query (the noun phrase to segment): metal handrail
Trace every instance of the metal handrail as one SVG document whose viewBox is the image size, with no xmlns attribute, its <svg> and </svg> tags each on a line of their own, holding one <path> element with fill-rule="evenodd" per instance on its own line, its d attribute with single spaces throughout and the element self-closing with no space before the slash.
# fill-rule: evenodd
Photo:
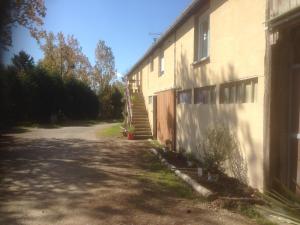
<svg viewBox="0 0 300 225">
<path fill-rule="evenodd" d="M 129 83 L 130 82 L 126 81 L 126 102 L 128 115 L 127 118 L 127 123 L 130 127 L 132 123 L 132 110 L 131 105 L 132 107 L 131 103 L 130 92 L 129 87 Z"/>
</svg>

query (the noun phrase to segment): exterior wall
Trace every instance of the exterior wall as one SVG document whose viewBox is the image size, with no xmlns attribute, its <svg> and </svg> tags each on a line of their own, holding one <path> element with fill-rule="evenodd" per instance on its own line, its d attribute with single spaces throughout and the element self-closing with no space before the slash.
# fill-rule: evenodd
<svg viewBox="0 0 300 225">
<path fill-rule="evenodd" d="M 142 89 L 151 125 L 153 129 L 153 106 L 148 103 L 148 96 L 153 96 L 160 91 L 175 88 L 183 90 L 212 85 L 217 85 L 217 105 L 176 104 L 176 150 L 183 149 L 196 154 L 199 141 L 208 127 L 222 121 L 230 126 L 231 130 L 235 131 L 241 146 L 243 158 L 247 167 L 246 171 L 249 184 L 261 190 L 263 189 L 263 131 L 264 77 L 265 35 L 265 17 L 266 1 L 258 0 L 247 1 L 243 0 L 211 0 L 207 7 L 210 13 L 210 56 L 208 60 L 194 64 L 195 47 L 196 20 L 204 11 L 206 6 L 188 19 L 174 31 L 162 45 L 157 47 L 153 54 L 141 63 L 139 69 L 128 76 L 132 76 L 140 70 L 142 71 Z M 234 104 L 219 104 L 219 85 L 231 81 L 238 81 L 248 78 L 258 78 L 258 98 L 256 103 Z M 159 76 L 159 57 L 161 49 L 164 49 L 165 65 L 165 72 L 164 76 Z M 150 72 L 150 65 L 151 57 L 154 57 L 154 71 Z"/>
<path fill-rule="evenodd" d="M 227 124 L 236 134 L 242 150 L 241 154 L 244 158 L 245 170 L 249 184 L 261 190 L 263 189 L 263 124 L 264 72 L 265 38 L 264 24 L 265 18 L 265 1 L 257 0 L 251 1 L 235 0 L 221 1 L 213 0 L 209 8 L 210 14 L 210 59 L 193 66 L 194 56 L 195 17 L 186 22 L 178 31 L 179 38 L 177 42 L 180 47 L 176 54 L 177 61 L 176 86 L 181 89 L 189 89 L 211 85 L 217 85 L 217 104 L 213 105 L 177 104 L 177 148 L 196 153 L 198 147 L 203 134 L 209 126 L 213 126 L 221 122 Z M 232 104 L 219 104 L 219 90 L 220 84 L 232 81 L 237 81 L 253 77 L 258 77 L 258 98 L 256 103 Z"/>
<path fill-rule="evenodd" d="M 174 39 L 174 35 L 171 35 L 163 44 L 163 45 L 156 49 L 154 53 L 140 64 L 139 68 L 129 76 L 135 78 L 139 72 L 142 72 L 142 91 L 144 96 L 146 107 L 148 114 L 151 128 L 153 133 L 153 104 L 149 104 L 149 96 L 157 95 L 158 92 L 165 90 L 174 89 L 174 50 L 175 44 Z M 159 59 L 161 51 L 165 52 L 164 53 L 165 65 L 165 71 L 163 75 L 159 75 Z M 150 70 L 150 66 L 152 58 L 154 64 L 153 71 Z"/>
</svg>

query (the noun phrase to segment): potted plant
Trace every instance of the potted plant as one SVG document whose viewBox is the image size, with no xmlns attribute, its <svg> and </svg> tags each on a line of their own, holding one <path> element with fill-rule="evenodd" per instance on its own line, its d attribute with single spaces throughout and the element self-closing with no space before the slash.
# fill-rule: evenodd
<svg viewBox="0 0 300 225">
<path fill-rule="evenodd" d="M 133 126 L 130 126 L 127 130 L 127 136 L 128 140 L 133 140 L 134 138 L 134 130 L 135 130 Z"/>
</svg>

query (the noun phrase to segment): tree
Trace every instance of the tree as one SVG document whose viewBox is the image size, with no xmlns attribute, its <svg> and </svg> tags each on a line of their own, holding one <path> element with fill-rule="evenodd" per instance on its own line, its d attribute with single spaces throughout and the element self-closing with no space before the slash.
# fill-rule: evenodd
<svg viewBox="0 0 300 225">
<path fill-rule="evenodd" d="M 30 71 L 34 68 L 34 61 L 33 57 L 32 57 L 24 51 L 21 51 L 17 54 L 19 55 L 14 55 L 13 59 L 12 57 L 12 62 L 14 67 L 17 71 L 19 75 L 24 75 L 24 74 L 29 72 Z"/>
<path fill-rule="evenodd" d="M 13 26 L 19 25 L 24 27 L 28 29 L 33 37 L 38 40 L 44 33 L 43 29 L 42 31 L 43 19 L 46 14 L 46 9 L 45 5 L 44 0 L 0 0 L 0 30 L 1 34 L 0 39 L 0 50 L 8 49 L 6 48 L 12 45 L 12 30 Z"/>
<path fill-rule="evenodd" d="M 98 90 L 99 91 L 103 91 L 113 80 L 116 77 L 115 60 L 113 53 L 110 47 L 107 46 L 104 41 L 100 40 L 97 45 L 95 52 L 96 64 L 94 67 L 93 82 L 93 88 Z"/>
<path fill-rule="evenodd" d="M 41 48 L 44 53 L 44 58 L 40 61 L 40 65 L 44 68 L 51 72 L 55 72 L 60 74 L 62 78 L 68 78 L 72 77 L 80 80 L 85 82 L 85 83 L 89 84 L 90 76 L 92 68 L 88 59 L 83 53 L 79 43 L 77 39 L 73 35 L 65 37 L 65 36 L 61 31 L 56 36 L 51 32 L 46 34 L 44 43 L 41 43 Z"/>
</svg>

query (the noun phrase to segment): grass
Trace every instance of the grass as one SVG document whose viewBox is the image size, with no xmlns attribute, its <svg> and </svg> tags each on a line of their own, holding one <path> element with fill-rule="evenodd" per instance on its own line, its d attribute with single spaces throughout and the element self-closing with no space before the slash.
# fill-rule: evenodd
<svg viewBox="0 0 300 225">
<path fill-rule="evenodd" d="M 106 128 L 100 130 L 96 132 L 96 136 L 99 137 L 109 137 L 113 138 L 116 137 L 120 137 L 121 135 L 121 127 L 120 129 L 121 123 L 116 123 L 118 124 L 115 124 Z"/>
<path fill-rule="evenodd" d="M 143 155 L 143 160 L 146 160 L 145 166 L 146 164 L 145 172 L 138 175 L 140 180 L 148 184 L 150 184 L 153 189 L 160 191 L 164 194 L 169 194 L 169 195 L 183 198 L 192 199 L 198 201 L 209 201 L 209 200 L 196 194 L 188 185 L 181 180 L 171 171 L 167 168 L 161 164 L 157 157 L 148 152 Z M 260 213 L 257 210 L 254 205 L 246 204 L 242 204 L 235 208 L 230 208 L 224 207 L 231 211 L 234 211 L 254 221 L 258 224 L 263 225 L 277 225 L 269 220 Z M 159 143 L 151 141 L 151 146 L 155 147 L 159 147 Z"/>
<path fill-rule="evenodd" d="M 171 171 L 161 164 L 155 156 L 150 153 L 146 152 L 143 156 L 143 160 L 146 160 L 145 166 L 146 164 L 145 172 L 138 174 L 138 179 L 147 184 L 151 186 L 151 188 L 158 191 L 165 195 L 169 195 L 173 197 L 177 197 L 191 199 L 197 198 L 197 197 L 191 188 L 181 180 Z"/>
<path fill-rule="evenodd" d="M 253 220 L 258 224 L 263 225 L 276 225 L 276 223 L 272 222 L 269 220 L 256 210 L 254 206 L 250 205 L 241 205 L 237 210 L 239 213 Z"/>
</svg>

